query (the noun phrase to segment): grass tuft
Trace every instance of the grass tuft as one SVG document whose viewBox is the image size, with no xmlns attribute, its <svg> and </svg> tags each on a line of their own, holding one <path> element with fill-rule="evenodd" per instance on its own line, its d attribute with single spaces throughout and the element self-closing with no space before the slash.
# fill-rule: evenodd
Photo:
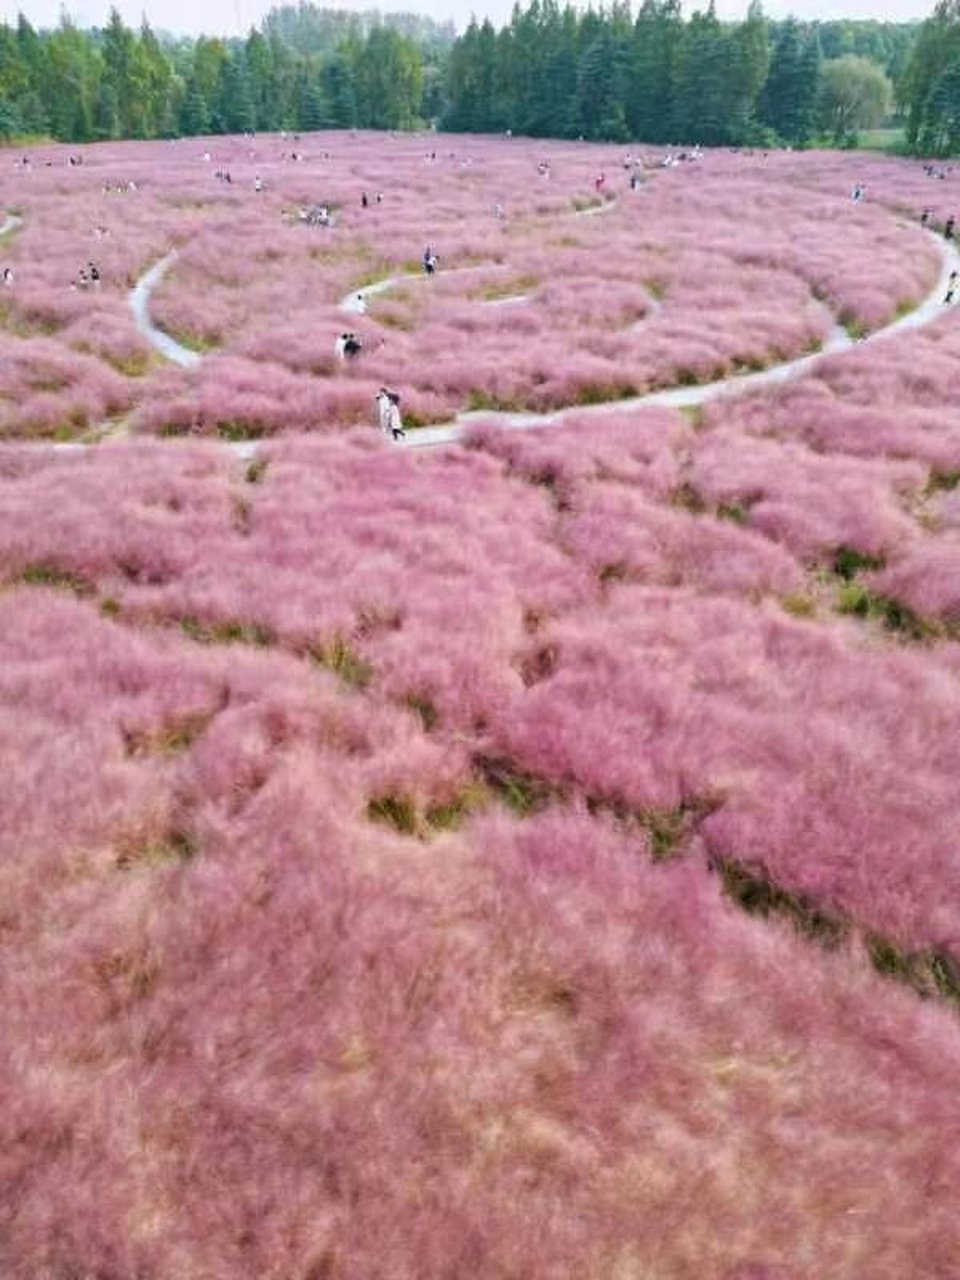
<svg viewBox="0 0 960 1280">
<path fill-rule="evenodd" d="M 331 671 L 348 685 L 360 689 L 366 688 L 371 682 L 373 675 L 373 667 L 355 651 L 344 637 L 337 634 L 328 642 L 318 646 L 313 646 L 307 651 L 313 661 Z"/>
</svg>

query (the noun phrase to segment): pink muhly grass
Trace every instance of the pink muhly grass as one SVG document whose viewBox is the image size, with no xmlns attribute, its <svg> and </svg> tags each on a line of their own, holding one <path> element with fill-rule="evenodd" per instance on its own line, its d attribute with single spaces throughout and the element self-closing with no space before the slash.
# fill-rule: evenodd
<svg viewBox="0 0 960 1280">
<path fill-rule="evenodd" d="M 923 538 L 908 548 L 889 566 L 881 572 L 865 575 L 865 581 L 873 591 L 903 603 L 922 618 L 937 619 L 954 626 L 960 623 L 960 542 L 954 537 Z"/>
<path fill-rule="evenodd" d="M 129 385 L 110 368 L 95 358 L 66 349 L 49 339 L 31 339 L 23 341 L 13 340 L 7 347 L 0 374 L 0 388 L 6 401 L 0 414 L 0 437 L 67 435 L 130 407 L 132 396 Z"/>
<path fill-rule="evenodd" d="M 690 482 L 695 492 L 710 503 L 742 507 L 749 527 L 787 546 L 796 555 L 809 559 L 845 545 L 875 557 L 915 535 L 915 526 L 902 510 L 902 495 L 922 487 L 926 472 L 916 463 L 865 460 L 816 454 L 797 444 L 766 440 L 723 429 L 703 432 L 694 443 Z"/>
<path fill-rule="evenodd" d="M 795 622 L 770 609 L 754 610 L 737 601 L 698 600 L 685 594 L 621 587 L 600 617 L 569 617 L 540 636 L 557 654 L 551 676 L 529 689 L 498 718 L 496 740 L 520 767 L 556 781 L 571 780 L 588 795 L 644 809 L 669 810 L 696 799 L 721 802 L 702 827 L 711 854 L 765 866 L 776 880 L 846 911 L 869 926 L 912 944 L 960 946 L 960 921 L 941 887 L 952 878 L 949 832 L 955 813 L 952 781 L 954 692 L 938 667 L 919 654 L 867 652 L 854 632 Z M 901 731 L 905 717 L 918 729 L 906 739 Z M 910 776 L 909 792 L 898 780 Z"/>
</svg>

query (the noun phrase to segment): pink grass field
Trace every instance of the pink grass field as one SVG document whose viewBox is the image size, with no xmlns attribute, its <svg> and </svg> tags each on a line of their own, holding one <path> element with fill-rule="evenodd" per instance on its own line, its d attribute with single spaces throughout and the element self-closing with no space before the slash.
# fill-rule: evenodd
<svg viewBox="0 0 960 1280">
<path fill-rule="evenodd" d="M 621 148 L 489 138 L 307 135 L 295 165 L 279 137 L 92 146 L 74 169 L 61 148 L 38 150 L 29 174 L 1 164 L 3 199 L 24 223 L 0 248 L 16 275 L 0 314 L 0 1278 L 17 1280 L 955 1280 L 960 1274 L 960 846 L 960 433 L 960 312 L 823 359 L 798 378 L 686 411 L 593 404 L 802 355 L 843 323 L 871 330 L 930 293 L 939 269 L 935 244 L 915 226 L 920 208 L 960 208 L 960 171 L 932 184 L 918 164 L 847 154 L 707 155 L 628 190 Z M 390 446 L 372 427 L 372 396 L 383 380 L 400 388 L 411 426 L 471 408 L 571 408 L 562 424 L 521 431 L 475 417 L 462 443 L 428 450 Z M 168 366 L 137 331 L 125 294 L 173 246 L 181 252 L 149 304 L 155 322 L 207 352 L 197 368 Z M 337 305 L 353 288 L 408 274 L 355 317 Z M 362 332 L 368 348 L 353 366 L 337 367 L 332 341 L 344 327 Z M 288 224 L 280 211 L 327 199 L 333 228 Z M 70 277 L 91 257 L 102 265 L 100 290 L 70 290 Z M 592 178 L 603 169 L 615 203 L 592 216 Z M 435 279 L 416 274 L 427 241 L 442 257 Z M 265 437 L 242 456 L 214 436 Z"/>
</svg>

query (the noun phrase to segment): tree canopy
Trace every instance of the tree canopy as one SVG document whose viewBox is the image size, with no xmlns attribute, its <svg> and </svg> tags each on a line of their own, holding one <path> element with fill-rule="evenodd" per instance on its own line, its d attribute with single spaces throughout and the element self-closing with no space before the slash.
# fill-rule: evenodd
<svg viewBox="0 0 960 1280">
<path fill-rule="evenodd" d="M 754 0 L 740 23 L 719 20 L 712 0 L 685 19 L 678 0 L 643 0 L 635 13 L 624 0 L 585 10 L 559 0 L 527 0 L 501 29 L 473 19 L 458 39 L 451 26 L 417 15 L 323 9 L 309 2 L 275 8 L 245 39 L 175 39 L 155 34 L 145 20 L 139 30 L 129 28 L 115 9 L 102 29 L 79 30 L 65 14 L 56 29 L 38 32 L 21 13 L 15 25 L 0 24 L 0 137 L 34 132 L 69 141 L 240 131 L 337 127 L 411 128 L 433 120 L 451 131 L 511 131 L 528 135 L 713 145 L 805 145 L 820 128 L 841 139 L 876 119 L 889 99 L 886 76 L 900 76 L 900 99 L 909 103 L 912 138 L 937 149 L 952 146 L 959 112 L 953 63 L 960 55 L 956 0 L 943 0 L 931 22 L 922 26 L 912 58 L 908 51 L 916 26 L 873 22 L 771 22 Z"/>
</svg>

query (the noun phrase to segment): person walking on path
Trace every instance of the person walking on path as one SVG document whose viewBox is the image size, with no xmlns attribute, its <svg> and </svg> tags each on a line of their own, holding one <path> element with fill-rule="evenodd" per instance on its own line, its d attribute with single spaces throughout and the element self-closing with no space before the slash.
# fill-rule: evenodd
<svg viewBox="0 0 960 1280">
<path fill-rule="evenodd" d="M 952 240 L 956 221 L 954 215 L 951 215 L 947 220 L 944 226 L 944 237 L 948 240 Z"/>
<path fill-rule="evenodd" d="M 424 251 L 423 260 L 423 267 L 426 274 L 430 276 L 435 274 L 438 258 L 434 253 L 430 245 L 427 245 Z"/>
<path fill-rule="evenodd" d="M 385 435 L 390 433 L 390 405 L 389 394 L 386 387 L 381 387 L 375 399 L 378 417 L 378 424 L 380 429 Z"/>
<path fill-rule="evenodd" d="M 406 433 L 403 427 L 399 407 L 400 399 L 399 394 L 390 391 L 382 385 L 376 399 L 380 429 L 394 440 L 405 438 Z"/>
<path fill-rule="evenodd" d="M 399 407 L 400 401 L 399 394 L 387 391 L 389 405 L 388 410 L 388 423 L 393 441 L 406 437 L 406 432 L 403 426 Z"/>
<path fill-rule="evenodd" d="M 944 300 L 944 304 L 950 304 L 953 302 L 955 293 L 960 283 L 960 278 L 957 270 L 953 270 L 950 275 L 948 282 L 948 288 Z"/>
</svg>

